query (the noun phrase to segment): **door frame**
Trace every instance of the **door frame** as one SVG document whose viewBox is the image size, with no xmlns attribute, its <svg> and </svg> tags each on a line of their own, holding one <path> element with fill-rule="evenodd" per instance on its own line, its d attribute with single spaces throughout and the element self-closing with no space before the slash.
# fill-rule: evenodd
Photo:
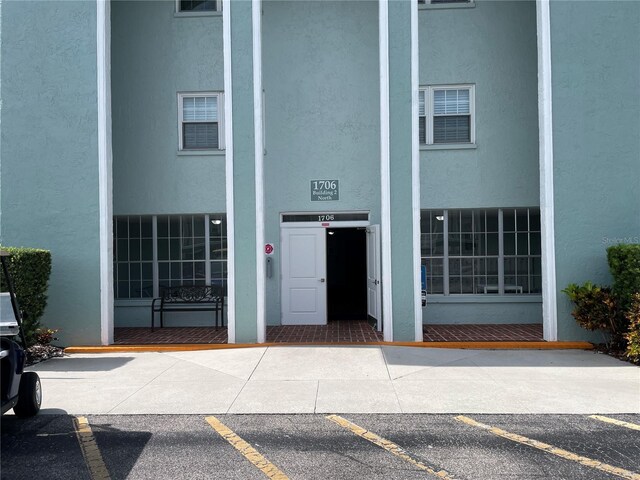
<svg viewBox="0 0 640 480">
<path fill-rule="evenodd" d="M 371 226 L 370 217 L 370 211 L 341 211 L 325 210 L 323 211 L 306 211 L 284 212 L 280 212 L 280 236 L 279 234 L 280 245 L 282 245 L 282 232 L 284 229 L 307 228 L 320 228 L 325 230 L 329 229 L 367 227 Z M 303 222 L 283 222 L 283 215 L 321 215 L 344 214 L 364 214 L 365 212 L 368 216 L 368 220 L 325 221 Z M 283 293 L 282 284 L 283 280 L 282 273 L 282 266 L 283 258 L 280 254 L 279 265 L 280 272 L 279 279 L 280 318 L 282 319 L 283 313 Z M 326 261 L 326 246 L 325 248 L 325 263 Z M 266 337 L 266 324 L 265 326 L 265 339 Z"/>
</svg>

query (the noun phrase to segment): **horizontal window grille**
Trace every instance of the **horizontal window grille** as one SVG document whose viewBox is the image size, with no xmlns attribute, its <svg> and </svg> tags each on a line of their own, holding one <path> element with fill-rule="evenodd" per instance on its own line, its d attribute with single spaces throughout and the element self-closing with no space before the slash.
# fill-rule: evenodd
<svg viewBox="0 0 640 480">
<path fill-rule="evenodd" d="M 538 208 L 520 208 L 516 209 L 446 210 L 423 210 L 421 214 L 421 247 L 422 265 L 426 267 L 427 293 L 448 295 L 463 294 L 541 294 L 540 215 Z"/>
<path fill-rule="evenodd" d="M 148 298 L 153 296 L 153 245 L 152 222 L 150 217 L 131 216 L 118 218 L 114 223 L 114 292 L 117 298 Z"/>
<path fill-rule="evenodd" d="M 226 284 L 227 272 L 227 245 L 226 218 L 224 214 L 200 215 L 127 216 L 114 218 L 114 291 L 116 299 L 150 298 L 157 296 L 163 287 L 190 285 Z"/>
</svg>

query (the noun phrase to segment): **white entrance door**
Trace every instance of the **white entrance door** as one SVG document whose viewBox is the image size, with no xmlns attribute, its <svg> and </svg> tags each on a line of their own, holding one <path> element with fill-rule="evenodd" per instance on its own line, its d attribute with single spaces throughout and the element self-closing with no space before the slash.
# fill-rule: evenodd
<svg viewBox="0 0 640 480">
<path fill-rule="evenodd" d="M 282 228 L 282 325 L 318 325 L 327 323 L 327 294 L 326 271 L 326 232 L 324 228 Z"/>
<path fill-rule="evenodd" d="M 367 299 L 367 312 L 369 316 L 377 320 L 377 325 L 378 331 L 382 331 L 381 286 L 381 268 L 380 245 L 380 227 L 378 224 L 367 227 Z"/>
</svg>

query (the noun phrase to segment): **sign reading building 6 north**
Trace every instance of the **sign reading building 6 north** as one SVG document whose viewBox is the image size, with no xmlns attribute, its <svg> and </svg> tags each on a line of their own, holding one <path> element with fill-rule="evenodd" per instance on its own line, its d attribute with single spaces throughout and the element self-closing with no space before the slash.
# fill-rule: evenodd
<svg viewBox="0 0 640 480">
<path fill-rule="evenodd" d="M 339 180 L 311 180 L 310 184 L 311 192 L 311 201 L 332 201 L 339 200 Z"/>
</svg>

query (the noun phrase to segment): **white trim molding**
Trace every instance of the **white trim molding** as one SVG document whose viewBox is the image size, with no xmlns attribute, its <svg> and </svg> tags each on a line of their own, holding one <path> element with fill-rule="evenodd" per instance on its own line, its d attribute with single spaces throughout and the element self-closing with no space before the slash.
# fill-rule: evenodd
<svg viewBox="0 0 640 480">
<path fill-rule="evenodd" d="M 538 92 L 540 188 L 542 275 L 543 323 L 543 336 L 545 341 L 554 341 L 558 340 L 557 329 L 557 298 L 555 246 L 554 211 L 554 172 L 552 106 L 552 75 L 551 52 L 550 23 L 550 0 L 537 0 L 536 4 L 538 59 Z"/>
<path fill-rule="evenodd" d="M 256 294 L 257 332 L 257 343 L 266 343 L 266 276 L 265 255 L 263 250 L 265 242 L 265 210 L 264 187 L 264 173 L 263 108 L 262 69 L 262 32 L 261 28 L 262 10 L 262 0 L 252 0 L 252 7 L 253 68 L 254 130 L 255 164 L 256 221 L 256 280 L 257 290 Z"/>
<path fill-rule="evenodd" d="M 113 343 L 114 294 L 113 289 L 113 237 L 112 190 L 112 157 L 111 108 L 110 19 L 110 0 L 96 0 L 97 68 L 98 162 L 99 171 L 98 184 L 99 207 L 100 217 L 99 221 L 100 267 L 100 295 L 101 345 L 108 345 Z"/>
<path fill-rule="evenodd" d="M 380 93 L 380 125 L 381 137 L 380 141 L 381 157 L 381 219 L 382 295 L 383 337 L 384 341 L 393 341 L 392 297 L 391 252 L 391 207 L 390 174 L 390 127 L 389 78 L 389 23 L 388 14 L 389 0 L 379 0 L 379 33 Z"/>
<path fill-rule="evenodd" d="M 224 88 L 226 95 L 226 99 L 224 107 L 225 138 L 226 154 L 225 158 L 226 186 L 227 243 L 228 253 L 227 257 L 228 265 L 227 289 L 228 305 L 227 313 L 228 337 L 228 343 L 235 343 L 236 324 L 235 307 L 236 302 L 235 291 L 235 234 L 233 168 L 233 135 L 232 112 L 232 94 L 231 33 L 230 0 L 223 0 L 223 46 L 224 68 Z"/>
<path fill-rule="evenodd" d="M 421 266 L 420 195 L 420 152 L 418 123 L 413 120 L 412 125 L 412 209 L 413 233 L 414 292 L 415 338 L 415 342 L 423 342 L 423 335 L 421 293 Z M 417 0 L 411 0 L 411 78 L 412 100 L 412 119 L 416 119 L 418 115 L 419 73 L 419 50 L 418 27 L 418 7 Z"/>
</svg>

